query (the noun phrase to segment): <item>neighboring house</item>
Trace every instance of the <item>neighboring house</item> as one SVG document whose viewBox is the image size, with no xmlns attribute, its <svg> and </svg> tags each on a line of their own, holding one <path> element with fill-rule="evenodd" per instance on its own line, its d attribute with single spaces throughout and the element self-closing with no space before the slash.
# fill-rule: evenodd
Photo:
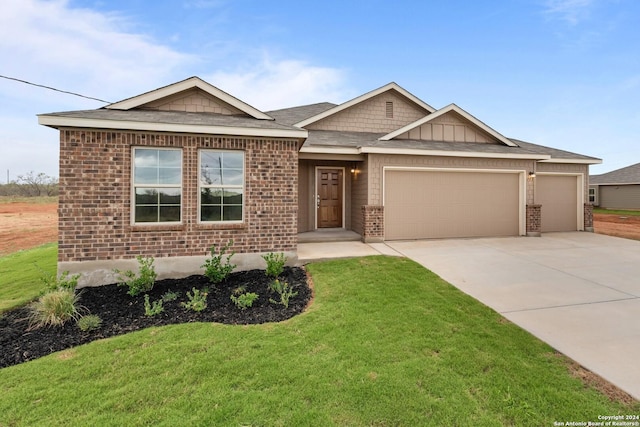
<svg viewBox="0 0 640 427">
<path fill-rule="evenodd" d="M 41 114 L 38 123 L 60 130 L 59 271 L 82 272 L 84 285 L 113 282 L 112 268 L 136 268 L 135 256 L 154 256 L 160 277 L 177 277 L 198 272 L 212 244 L 220 247 L 232 239 L 238 268 L 250 268 L 262 262 L 260 254 L 281 251 L 295 261 L 298 233 L 327 228 L 354 230 L 366 243 L 403 239 L 536 235 L 548 231 L 592 230 L 591 204 L 586 203 L 589 164 L 601 163 L 599 159 L 507 138 L 453 103 L 437 110 L 393 82 L 339 105 L 324 103 L 266 112 L 258 110 L 196 77 L 94 110 Z"/>
<path fill-rule="evenodd" d="M 640 210 L 640 163 L 602 174 L 589 176 L 589 200 L 593 205 L 609 209 L 623 209 Z"/>
</svg>

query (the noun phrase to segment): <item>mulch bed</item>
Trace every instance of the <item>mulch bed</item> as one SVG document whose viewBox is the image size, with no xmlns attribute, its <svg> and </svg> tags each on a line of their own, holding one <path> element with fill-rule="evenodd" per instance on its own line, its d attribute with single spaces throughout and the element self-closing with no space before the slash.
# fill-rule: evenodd
<svg viewBox="0 0 640 427">
<path fill-rule="evenodd" d="M 157 281 L 153 289 L 148 294 L 151 302 L 159 300 L 168 290 L 179 293 L 178 300 L 163 303 L 163 313 L 152 316 L 145 316 L 144 293 L 134 297 L 127 294 L 128 288 L 111 285 L 78 289 L 83 312 L 98 315 L 103 322 L 97 330 L 82 332 L 73 320 L 60 327 L 45 327 L 29 330 L 30 311 L 28 306 L 9 311 L 0 315 L 0 368 L 26 362 L 52 353 L 96 340 L 119 335 L 149 327 L 192 322 L 214 322 L 228 324 L 258 324 L 283 321 L 303 312 L 311 300 L 312 292 L 304 269 L 286 267 L 280 278 L 292 285 L 298 294 L 290 299 L 288 309 L 280 304 L 273 304 L 269 299 L 279 300 L 279 296 L 270 292 L 268 286 L 272 279 L 266 276 L 264 270 L 255 270 L 233 273 L 222 283 L 213 286 L 204 275 L 196 275 L 181 279 L 169 279 Z M 200 291 L 208 287 L 207 307 L 204 311 L 196 312 L 185 308 L 179 303 L 187 301 L 187 292 L 191 292 L 194 287 Z M 258 293 L 259 297 L 251 307 L 241 310 L 229 299 L 233 291 L 242 285 L 246 292 Z"/>
</svg>

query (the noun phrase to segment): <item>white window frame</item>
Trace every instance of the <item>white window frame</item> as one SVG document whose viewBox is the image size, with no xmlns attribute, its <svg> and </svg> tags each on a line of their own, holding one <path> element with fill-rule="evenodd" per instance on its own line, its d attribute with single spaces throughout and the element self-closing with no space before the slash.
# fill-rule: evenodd
<svg viewBox="0 0 640 427">
<path fill-rule="evenodd" d="M 183 150 L 179 148 L 151 147 L 147 146 L 140 146 L 138 147 L 132 147 L 131 156 L 131 224 L 134 225 L 152 226 L 165 225 L 178 225 L 183 223 L 183 211 L 184 201 L 183 176 L 184 162 Z M 135 178 L 135 168 L 136 150 L 172 151 L 176 151 L 180 152 L 180 184 L 146 184 L 136 185 Z M 140 222 L 136 222 L 136 188 L 145 188 L 143 187 L 156 188 L 163 188 L 180 189 L 180 217 L 179 221 L 160 221 L 152 222 L 148 221 Z"/>
<path fill-rule="evenodd" d="M 242 224 L 244 221 L 246 210 L 246 156 L 244 151 L 240 150 L 210 149 L 200 149 L 198 152 L 198 169 L 197 173 L 198 187 L 198 203 L 197 207 L 198 213 L 198 222 L 204 224 Z M 242 154 L 242 185 L 223 185 L 203 185 L 201 180 L 202 162 L 202 153 L 206 152 L 225 153 Z M 242 191 L 241 220 L 226 220 L 222 219 L 218 221 L 202 221 L 202 188 L 223 189 L 241 189 Z"/>
</svg>

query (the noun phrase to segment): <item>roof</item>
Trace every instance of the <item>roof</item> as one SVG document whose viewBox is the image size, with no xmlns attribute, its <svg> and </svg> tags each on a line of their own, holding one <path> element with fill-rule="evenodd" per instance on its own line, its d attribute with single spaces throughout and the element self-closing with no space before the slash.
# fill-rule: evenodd
<svg viewBox="0 0 640 427">
<path fill-rule="evenodd" d="M 293 124 L 298 127 L 304 127 L 347 109 L 354 105 L 358 104 L 388 91 L 393 90 L 397 92 L 427 112 L 427 114 L 436 111 L 433 107 L 418 98 L 394 82 L 391 82 L 386 85 L 372 91 L 366 93 L 360 96 L 310 117 Z"/>
<path fill-rule="evenodd" d="M 56 128 L 63 127 L 77 127 L 105 129 L 147 130 L 156 131 L 181 132 L 230 135 L 307 138 L 307 130 L 285 125 L 272 120 L 261 120 L 246 116 L 239 116 L 205 113 L 197 113 L 170 111 L 146 110 L 122 110 L 98 109 L 96 110 L 85 110 L 44 114 L 38 116 L 40 124 Z"/>
<path fill-rule="evenodd" d="M 590 164 L 601 162 L 595 158 L 512 139 L 512 145 L 462 142 L 411 140 L 381 140 L 384 134 L 380 133 L 346 132 L 337 131 L 309 130 L 309 135 L 300 152 L 305 153 L 326 153 L 339 152 L 345 154 L 379 153 L 398 154 L 444 156 L 507 158 L 530 159 L 547 162 L 560 161 L 564 163 L 579 163 Z"/>
<path fill-rule="evenodd" d="M 273 120 L 273 118 L 257 109 L 225 92 L 197 77 L 191 77 L 182 81 L 175 83 L 114 103 L 108 105 L 102 108 L 108 109 L 121 110 L 129 110 L 143 106 L 149 103 L 190 89 L 197 88 L 221 100 L 256 119 L 267 120 Z"/>
<path fill-rule="evenodd" d="M 593 175 L 589 177 L 589 183 L 594 184 L 603 185 L 610 184 L 614 185 L 619 184 L 640 184 L 640 163 L 632 165 L 606 173 L 598 175 Z"/>
<path fill-rule="evenodd" d="M 326 102 L 319 103 L 302 106 L 283 109 L 268 111 L 267 114 L 275 119 L 277 122 L 288 125 L 292 125 L 298 122 L 326 111 L 337 106 L 336 104 Z"/>
</svg>

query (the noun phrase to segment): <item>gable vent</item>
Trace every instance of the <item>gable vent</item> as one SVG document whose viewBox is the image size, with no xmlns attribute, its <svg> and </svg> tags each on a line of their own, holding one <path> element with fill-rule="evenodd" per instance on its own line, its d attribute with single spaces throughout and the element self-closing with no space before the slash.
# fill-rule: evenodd
<svg viewBox="0 0 640 427">
<path fill-rule="evenodd" d="M 393 102 L 391 101 L 387 101 L 386 104 L 386 117 L 389 118 L 393 118 Z"/>
</svg>

